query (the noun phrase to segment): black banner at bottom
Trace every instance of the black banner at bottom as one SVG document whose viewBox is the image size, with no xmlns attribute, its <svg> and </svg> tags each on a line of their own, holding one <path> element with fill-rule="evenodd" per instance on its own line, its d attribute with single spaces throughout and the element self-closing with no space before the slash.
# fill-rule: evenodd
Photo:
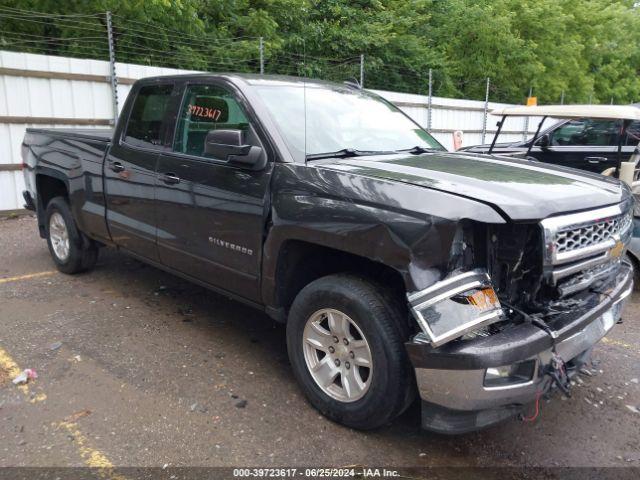
<svg viewBox="0 0 640 480">
<path fill-rule="evenodd" d="M 370 467 L 356 466 L 334 467 L 169 467 L 164 468 L 152 467 L 77 468 L 69 467 L 0 467 L 0 480 L 155 480 L 248 479 L 252 478 L 275 479 L 394 479 L 473 480 L 482 479 L 497 480 L 524 479 L 615 480 L 640 479 L 640 467 L 486 467 L 482 468 L 460 467 Z"/>
</svg>

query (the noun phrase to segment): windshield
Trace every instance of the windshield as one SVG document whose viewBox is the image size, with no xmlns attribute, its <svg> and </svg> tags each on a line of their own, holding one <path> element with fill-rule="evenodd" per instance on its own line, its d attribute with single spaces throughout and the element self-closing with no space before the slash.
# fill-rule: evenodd
<svg viewBox="0 0 640 480">
<path fill-rule="evenodd" d="M 427 149 L 445 150 L 442 146 L 422 128 L 407 117 L 397 108 L 374 95 L 348 86 L 308 84 L 305 89 L 301 83 L 294 85 L 263 85 L 255 87 L 284 138 L 292 154 L 297 161 L 303 161 L 308 156 L 334 152 L 346 149 L 364 152 L 386 152 L 411 149 L 418 146 Z"/>
</svg>

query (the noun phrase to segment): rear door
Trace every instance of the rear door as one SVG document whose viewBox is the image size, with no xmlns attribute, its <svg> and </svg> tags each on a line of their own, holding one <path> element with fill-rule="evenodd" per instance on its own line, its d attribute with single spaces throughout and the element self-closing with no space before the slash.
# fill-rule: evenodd
<svg viewBox="0 0 640 480">
<path fill-rule="evenodd" d="M 207 132 L 217 129 L 242 130 L 246 143 L 265 149 L 266 144 L 258 136 L 255 122 L 248 111 L 249 107 L 234 88 L 226 83 L 185 83 L 171 151 L 160 154 L 156 183 L 158 240 L 159 257 L 163 264 L 206 283 L 240 295 L 251 300 L 259 301 L 259 279 L 262 243 L 268 206 L 268 190 L 273 164 L 270 160 L 265 167 L 258 171 L 228 164 L 225 160 L 204 155 L 204 143 Z"/>
<path fill-rule="evenodd" d="M 113 241 L 122 248 L 151 260 L 158 261 L 156 241 L 155 178 L 159 153 L 164 149 L 168 130 L 174 124 L 168 117 L 174 86 L 172 82 L 157 83 L 139 85 L 132 93 L 123 112 L 130 112 L 129 118 L 123 121 L 124 127 L 119 127 L 112 146 L 105 160 L 104 175 L 107 210 L 107 223 Z"/>
</svg>

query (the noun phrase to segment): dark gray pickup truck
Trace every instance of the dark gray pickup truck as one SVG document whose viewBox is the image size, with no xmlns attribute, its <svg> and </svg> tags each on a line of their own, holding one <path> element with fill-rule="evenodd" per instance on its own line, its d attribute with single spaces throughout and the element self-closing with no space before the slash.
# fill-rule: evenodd
<svg viewBox="0 0 640 480">
<path fill-rule="evenodd" d="M 54 261 L 62 272 L 73 273 L 92 268 L 101 246 L 115 247 L 139 259 L 255 307 L 286 324 L 287 345 L 293 371 L 309 401 L 327 417 L 354 428 L 374 428 L 390 422 L 420 396 L 423 428 L 456 434 L 527 414 L 542 394 L 569 388 L 569 379 L 588 358 L 590 350 L 620 318 L 622 307 L 633 286 L 630 267 L 623 259 L 631 234 L 633 200 L 628 188 L 616 180 L 574 170 L 485 155 L 448 153 L 424 130 L 387 101 L 352 86 L 286 77 L 227 75 L 192 75 L 143 79 L 135 83 L 114 131 L 28 129 L 22 148 L 26 181 L 25 202 L 37 212 L 40 235 L 47 240 Z"/>
</svg>

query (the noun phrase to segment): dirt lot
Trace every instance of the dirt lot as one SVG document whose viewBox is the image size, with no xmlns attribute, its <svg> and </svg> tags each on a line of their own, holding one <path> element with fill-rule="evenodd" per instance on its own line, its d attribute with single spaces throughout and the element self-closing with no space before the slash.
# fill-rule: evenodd
<svg viewBox="0 0 640 480">
<path fill-rule="evenodd" d="M 634 294 L 620 324 L 595 348 L 593 376 L 581 375 L 570 399 L 555 398 L 542 402 L 540 417 L 530 424 L 512 421 L 481 432 L 458 437 L 445 437 L 419 431 L 419 410 L 413 408 L 386 428 L 366 433 L 346 429 L 323 418 L 304 400 L 293 379 L 286 355 L 284 328 L 261 313 L 131 259 L 113 250 L 103 250 L 96 270 L 88 274 L 68 276 L 56 272 L 44 242 L 37 235 L 35 218 L 0 220 L 0 466 L 204 466 L 291 465 L 494 466 L 640 466 L 640 323 L 640 295 Z M 14 373 L 25 368 L 35 368 L 39 378 L 20 389 L 11 383 Z"/>
</svg>

